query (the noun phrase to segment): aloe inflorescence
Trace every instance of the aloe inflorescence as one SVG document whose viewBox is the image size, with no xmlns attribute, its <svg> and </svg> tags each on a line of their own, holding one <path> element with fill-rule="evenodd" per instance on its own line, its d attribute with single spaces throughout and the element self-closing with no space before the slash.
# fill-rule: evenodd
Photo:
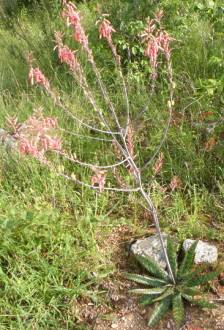
<svg viewBox="0 0 224 330">
<path fill-rule="evenodd" d="M 150 317 L 148 324 L 149 326 L 153 326 L 172 308 L 173 317 L 178 327 L 181 325 L 184 319 L 184 302 L 187 301 L 202 308 L 213 308 L 217 306 L 203 298 L 197 298 L 202 295 L 202 293 L 199 286 L 217 277 L 218 273 L 214 271 L 205 274 L 201 274 L 193 269 L 194 267 L 195 250 L 197 245 L 197 241 L 193 243 L 185 255 L 178 268 L 177 257 L 177 253 L 171 240 L 168 237 L 167 244 L 167 252 L 172 271 L 174 276 L 175 282 L 171 280 L 170 276 L 156 263 L 151 258 L 138 255 L 135 257 L 140 264 L 151 276 L 146 275 L 132 274 L 129 273 L 125 275 L 128 279 L 146 286 L 145 288 L 132 289 L 130 292 L 141 296 L 139 300 L 139 303 L 144 306 L 155 303 L 155 308 Z"/>
</svg>

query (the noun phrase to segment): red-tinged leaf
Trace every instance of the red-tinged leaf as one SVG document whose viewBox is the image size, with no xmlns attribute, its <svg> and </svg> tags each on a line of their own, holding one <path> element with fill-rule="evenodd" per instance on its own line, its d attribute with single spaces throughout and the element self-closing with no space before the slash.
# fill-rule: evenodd
<svg viewBox="0 0 224 330">
<path fill-rule="evenodd" d="M 158 158 L 153 167 L 153 171 L 155 175 L 159 173 L 161 170 L 164 163 L 164 154 L 162 153 L 160 153 Z"/>
<path fill-rule="evenodd" d="M 205 150 L 207 151 L 211 151 L 216 144 L 216 139 L 214 137 L 210 137 L 212 138 L 209 138 L 205 144 Z"/>
<path fill-rule="evenodd" d="M 206 119 L 208 117 L 210 117 L 214 115 L 215 114 L 211 111 L 206 111 L 208 112 L 203 112 L 200 116 L 200 120 L 202 121 Z"/>
<path fill-rule="evenodd" d="M 170 188 L 172 192 L 175 190 L 179 189 L 181 187 L 182 183 L 182 182 L 178 176 L 174 176 L 171 181 L 169 185 Z"/>
</svg>

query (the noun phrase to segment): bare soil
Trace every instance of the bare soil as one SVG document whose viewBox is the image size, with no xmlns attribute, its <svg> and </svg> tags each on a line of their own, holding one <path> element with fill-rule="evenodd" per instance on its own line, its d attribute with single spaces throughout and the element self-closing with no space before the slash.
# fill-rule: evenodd
<svg viewBox="0 0 224 330">
<path fill-rule="evenodd" d="M 131 240 L 132 234 L 128 228 L 124 226 L 120 226 L 115 228 L 109 236 L 103 240 L 103 247 L 108 246 L 110 250 L 113 250 L 113 257 L 116 263 L 118 269 L 117 274 L 113 276 L 113 279 L 108 279 L 103 283 L 101 289 L 106 292 L 104 304 L 97 306 L 93 303 L 89 301 L 84 301 L 80 300 L 78 305 L 80 317 L 80 323 L 88 324 L 87 328 L 91 330 L 108 330 L 112 329 L 127 330 L 148 330 L 147 321 L 154 307 L 141 308 L 137 303 L 136 298 L 129 295 L 128 290 L 134 285 L 126 280 L 122 274 L 127 271 L 132 272 L 134 265 L 128 255 L 128 250 L 124 243 Z M 209 300 L 214 300 L 218 302 L 218 308 L 211 310 L 202 310 L 189 305 L 186 308 L 185 322 L 180 330 L 224 330 L 224 286 L 221 286 L 217 280 L 212 285 L 213 290 L 209 294 Z M 172 318 L 171 312 L 153 329 L 158 330 L 177 330 Z"/>
</svg>

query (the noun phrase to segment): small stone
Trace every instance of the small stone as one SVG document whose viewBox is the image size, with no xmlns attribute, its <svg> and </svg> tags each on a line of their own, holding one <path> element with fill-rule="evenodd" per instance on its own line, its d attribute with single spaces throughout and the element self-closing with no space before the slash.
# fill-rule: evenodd
<svg viewBox="0 0 224 330">
<path fill-rule="evenodd" d="M 116 324 L 112 324 L 111 327 L 113 329 L 117 329 L 118 327 L 118 325 Z"/>
<path fill-rule="evenodd" d="M 6 148 L 4 149 L 10 150 L 16 147 L 16 140 L 9 134 L 5 130 L 0 128 L 0 147 L 1 145 Z"/>
<path fill-rule="evenodd" d="M 209 244 L 200 240 L 199 239 L 197 246 L 195 250 L 195 258 L 194 260 L 195 264 L 206 263 L 215 263 L 217 260 L 218 256 L 218 252 L 216 246 Z M 196 240 L 186 239 L 183 244 L 183 250 L 186 252 L 195 241 Z"/>
<path fill-rule="evenodd" d="M 139 255 L 147 257 L 147 256 L 154 260 L 161 268 L 165 269 L 166 267 L 166 263 L 164 254 L 162 250 L 161 243 L 158 235 L 156 234 L 151 236 L 144 239 L 140 239 L 133 243 L 130 248 L 131 252 L 135 255 Z M 167 235 L 163 233 L 162 236 L 165 247 L 167 246 Z"/>
</svg>

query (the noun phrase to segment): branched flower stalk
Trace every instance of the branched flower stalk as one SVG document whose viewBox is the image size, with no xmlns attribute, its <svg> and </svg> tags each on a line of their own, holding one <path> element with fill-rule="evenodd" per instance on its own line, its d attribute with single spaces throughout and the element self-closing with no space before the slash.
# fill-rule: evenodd
<svg viewBox="0 0 224 330">
<path fill-rule="evenodd" d="M 165 257 L 170 280 L 175 284 L 175 278 L 171 268 L 164 242 L 162 238 L 158 214 L 151 197 L 147 190 L 146 190 L 142 181 L 142 171 L 148 167 L 156 158 L 166 138 L 170 124 L 172 115 L 174 85 L 171 58 L 171 52 L 170 43 L 172 39 L 169 35 L 161 26 L 160 22 L 163 15 L 162 10 L 156 13 L 154 19 L 149 20 L 143 34 L 142 39 L 146 46 L 145 50 L 145 54 L 149 59 L 152 70 L 151 79 L 153 93 L 158 74 L 158 68 L 159 64 L 158 57 L 162 55 L 165 59 L 167 67 L 167 77 L 169 86 L 168 113 L 168 121 L 159 145 L 150 159 L 147 159 L 142 167 L 138 167 L 135 151 L 134 137 L 135 133 L 132 126 L 130 111 L 130 106 L 127 83 L 122 71 L 120 58 L 113 40 L 113 33 L 117 32 L 104 14 L 98 22 L 100 39 L 104 39 L 112 52 L 115 62 L 115 66 L 122 83 L 122 87 L 126 109 L 126 116 L 120 114 L 113 103 L 94 58 L 93 52 L 89 43 L 88 37 L 83 26 L 81 16 L 75 5 L 71 2 L 63 1 L 63 9 L 62 16 L 69 28 L 71 28 L 73 37 L 76 42 L 81 45 L 82 50 L 91 66 L 97 82 L 104 104 L 104 109 L 100 107 L 91 88 L 82 65 L 78 58 L 78 52 L 71 50 L 68 46 L 63 43 L 63 35 L 60 31 L 55 33 L 55 50 L 57 51 L 60 62 L 67 65 L 70 73 L 74 78 L 80 88 L 89 104 L 93 109 L 93 113 L 95 117 L 94 123 L 88 122 L 72 112 L 59 95 L 58 91 L 52 87 L 49 81 L 44 75 L 39 68 L 33 66 L 34 61 L 30 56 L 28 60 L 30 67 L 29 78 L 31 85 L 37 85 L 45 90 L 47 94 L 51 97 L 55 105 L 61 109 L 80 127 L 85 131 L 84 135 L 77 132 L 67 132 L 77 137 L 92 139 L 96 142 L 110 143 L 112 147 L 113 156 L 115 160 L 113 164 L 93 164 L 82 161 L 62 148 L 61 144 L 58 140 L 55 148 L 53 143 L 50 144 L 50 139 L 45 139 L 48 143 L 48 147 L 42 147 L 40 151 L 40 160 L 45 159 L 44 152 L 49 150 L 53 152 L 78 166 L 90 168 L 93 173 L 90 183 L 86 183 L 74 175 L 58 171 L 57 174 L 82 186 L 100 191 L 133 192 L 138 193 L 144 200 L 148 211 L 151 215 L 157 231 Z M 128 185 L 122 178 L 118 170 L 120 166 L 123 166 L 133 178 L 133 186 Z M 119 185 L 116 187 L 106 186 L 108 170 L 115 175 L 113 176 Z M 45 160 L 45 164 L 52 169 L 54 165 Z M 29 148 L 27 148 L 25 153 L 29 153 Z M 32 147 L 30 154 L 34 154 Z M 95 134 L 91 136 L 93 130 Z M 28 142 L 32 145 L 32 140 Z M 38 158 L 38 152 L 35 157 Z M 67 133 L 64 129 L 63 132 Z"/>
</svg>

